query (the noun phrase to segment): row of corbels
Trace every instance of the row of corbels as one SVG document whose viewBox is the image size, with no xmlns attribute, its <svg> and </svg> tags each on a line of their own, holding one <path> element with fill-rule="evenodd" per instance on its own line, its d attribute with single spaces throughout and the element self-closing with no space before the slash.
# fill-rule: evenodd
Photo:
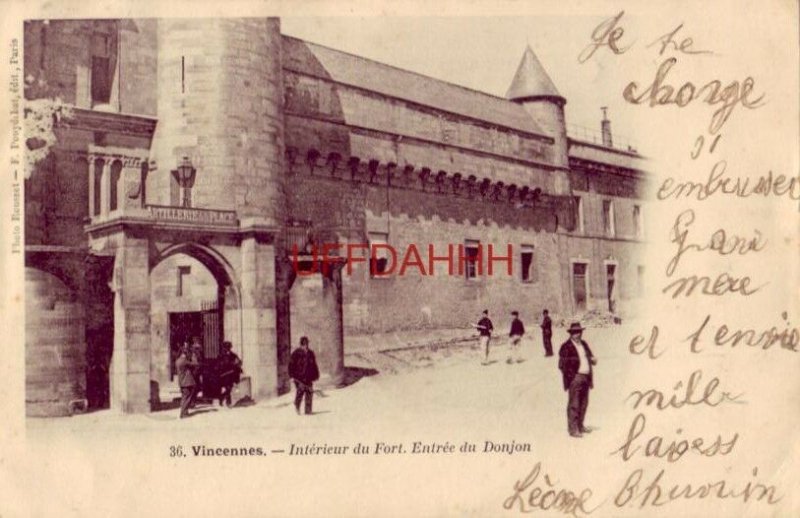
<svg viewBox="0 0 800 518">
<path fill-rule="evenodd" d="M 411 164 L 400 166 L 392 161 L 382 164 L 378 159 L 363 160 L 355 155 L 345 159 L 338 152 L 330 152 L 325 158 L 317 149 L 309 149 L 305 155 L 304 163 L 312 176 L 318 171 L 335 178 L 345 178 L 348 174 L 352 181 L 366 180 L 370 183 L 384 183 L 388 185 L 409 186 L 418 185 L 421 190 L 443 194 L 449 193 L 458 194 L 465 192 L 470 196 L 478 194 L 487 199 L 502 201 L 529 203 L 533 204 L 539 199 L 542 193 L 541 189 L 496 181 L 486 178 L 479 181 L 475 175 L 468 175 L 465 179 L 461 173 L 451 173 L 441 170 L 435 172 L 427 167 L 417 168 Z M 300 158 L 300 151 L 295 147 L 287 147 L 285 153 L 289 173 L 294 174 Z"/>
</svg>

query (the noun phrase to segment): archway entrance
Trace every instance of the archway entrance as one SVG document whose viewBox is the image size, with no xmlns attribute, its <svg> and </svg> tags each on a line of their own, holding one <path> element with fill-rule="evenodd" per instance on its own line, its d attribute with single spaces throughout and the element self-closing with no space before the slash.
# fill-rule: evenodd
<svg viewBox="0 0 800 518">
<path fill-rule="evenodd" d="M 204 397 L 216 397 L 218 390 L 214 368 L 223 340 L 228 339 L 237 345 L 238 341 L 231 337 L 237 326 L 233 325 L 232 319 L 237 311 L 236 297 L 230 279 L 222 264 L 206 250 L 195 245 L 185 245 L 170 248 L 158 258 L 150 273 L 150 315 L 151 329 L 150 354 L 151 405 L 154 410 L 168 406 L 180 397 L 175 362 L 184 343 L 199 343 L 201 347 L 201 361 L 203 365 L 201 377 L 201 388 Z"/>
</svg>

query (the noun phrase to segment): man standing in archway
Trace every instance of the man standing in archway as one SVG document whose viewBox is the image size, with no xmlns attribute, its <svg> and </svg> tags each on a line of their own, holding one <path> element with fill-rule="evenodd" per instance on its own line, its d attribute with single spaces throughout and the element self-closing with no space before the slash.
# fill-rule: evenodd
<svg viewBox="0 0 800 518">
<path fill-rule="evenodd" d="M 189 417 L 188 410 L 193 401 L 195 394 L 196 383 L 195 374 L 196 369 L 199 368 L 199 363 L 191 352 L 189 344 L 184 342 L 181 353 L 176 361 L 176 368 L 178 375 L 179 384 L 181 391 L 181 408 L 179 418 Z"/>
</svg>

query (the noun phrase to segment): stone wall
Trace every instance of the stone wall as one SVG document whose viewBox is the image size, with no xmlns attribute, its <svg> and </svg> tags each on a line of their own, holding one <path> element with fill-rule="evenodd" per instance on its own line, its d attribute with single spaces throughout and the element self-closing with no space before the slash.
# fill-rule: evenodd
<svg viewBox="0 0 800 518">
<path fill-rule="evenodd" d="M 345 327 L 347 332 L 367 332 L 424 327 L 466 326 L 486 307 L 494 314 L 504 315 L 517 308 L 529 320 L 546 308 L 556 312 L 566 308 L 563 298 L 565 290 L 560 267 L 560 237 L 555 231 L 553 214 L 529 207 L 523 208 L 506 201 L 489 201 L 482 198 L 398 188 L 304 174 L 292 176 L 289 203 L 292 217 L 334 229 L 344 242 L 367 243 L 370 231 L 386 234 L 390 245 L 398 251 L 400 262 L 412 243 L 418 248 L 428 274 L 428 245 L 433 245 L 436 256 L 447 256 L 449 244 L 463 246 L 466 240 L 477 240 L 485 247 L 492 243 L 495 257 L 506 256 L 508 244 L 512 247 L 512 274 L 506 274 L 506 263 L 495 261 L 493 274 L 481 277 L 467 280 L 464 274 L 458 274 L 457 247 L 454 252 L 454 275 L 448 275 L 446 262 L 438 262 L 432 275 L 422 275 L 418 268 L 409 268 L 400 276 L 399 269 L 385 278 L 371 277 L 366 263 L 354 263 L 343 271 Z M 533 246 L 534 264 L 530 282 L 522 282 L 521 245 Z M 484 247 L 484 258 L 488 260 L 488 249 Z"/>
<path fill-rule="evenodd" d="M 282 94 L 279 22 L 275 19 L 255 19 L 164 19 L 158 21 L 158 112 L 159 122 L 154 145 L 159 166 L 159 174 L 152 174 L 148 189 L 157 203 L 166 205 L 177 200 L 171 199 L 172 172 L 184 156 L 189 157 L 198 171 L 192 192 L 192 206 L 202 208 L 237 210 L 241 217 L 260 217 L 272 222 L 283 220 L 282 154 L 283 150 Z"/>
<path fill-rule="evenodd" d="M 26 22 L 24 30 L 26 98 L 33 99 L 46 97 L 57 98 L 76 107 L 91 109 L 101 104 L 104 111 L 151 115 L 155 114 L 156 71 L 155 54 L 157 43 L 154 20 L 39 20 Z M 94 56 L 108 57 L 108 98 L 100 102 L 92 99 L 92 69 Z"/>
</svg>

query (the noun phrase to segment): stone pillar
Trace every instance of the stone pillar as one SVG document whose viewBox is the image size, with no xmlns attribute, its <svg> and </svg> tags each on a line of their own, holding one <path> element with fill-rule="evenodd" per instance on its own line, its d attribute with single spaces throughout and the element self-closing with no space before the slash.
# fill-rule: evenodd
<svg viewBox="0 0 800 518">
<path fill-rule="evenodd" d="M 277 393 L 282 394 L 292 390 L 288 371 L 292 344 L 291 323 L 291 313 L 290 290 L 296 278 L 296 275 L 292 261 L 283 254 L 278 254 L 276 258 L 276 319 L 277 341 L 278 381 Z"/>
<path fill-rule="evenodd" d="M 319 383 L 322 386 L 339 386 L 342 382 L 344 375 L 343 314 L 342 301 L 342 278 L 341 271 L 345 261 L 339 261 L 328 264 L 329 268 L 323 268 L 323 278 L 322 295 L 319 306 L 319 314 L 324 323 L 319 329 L 323 332 L 321 343 L 317 345 L 319 367 L 321 375 Z"/>
<path fill-rule="evenodd" d="M 292 341 L 292 349 L 299 347 L 300 336 L 307 336 L 310 341 L 310 347 L 315 352 L 320 370 L 319 385 L 323 387 L 337 386 L 341 384 L 344 374 L 343 320 L 342 297 L 342 282 L 341 271 L 344 261 L 333 261 L 329 259 L 327 265 L 317 264 L 317 273 L 307 274 L 298 274 L 290 293 Z"/>
<path fill-rule="evenodd" d="M 150 295 L 149 252 L 147 239 L 121 234 L 119 238 L 113 274 L 114 304 L 114 345 L 110 370 L 110 385 L 111 407 L 125 413 L 145 413 L 150 411 Z"/>
<path fill-rule="evenodd" d="M 273 243 L 262 236 L 251 235 L 242 239 L 241 248 L 242 261 L 241 278 L 242 302 L 240 307 L 242 322 L 242 356 L 244 375 L 250 377 L 252 396 L 255 400 L 276 396 L 278 384 L 275 297 L 275 249 Z"/>
<path fill-rule="evenodd" d="M 104 218 L 108 217 L 110 205 L 110 186 L 111 164 L 111 159 L 107 157 L 103 157 L 102 167 L 100 171 L 95 170 L 95 174 L 101 175 L 101 179 L 100 186 L 101 190 L 100 201 L 100 215 Z"/>
<path fill-rule="evenodd" d="M 95 187 L 95 157 L 90 155 L 88 161 L 89 186 L 88 215 L 90 218 L 94 218 L 94 209 Z"/>
</svg>

